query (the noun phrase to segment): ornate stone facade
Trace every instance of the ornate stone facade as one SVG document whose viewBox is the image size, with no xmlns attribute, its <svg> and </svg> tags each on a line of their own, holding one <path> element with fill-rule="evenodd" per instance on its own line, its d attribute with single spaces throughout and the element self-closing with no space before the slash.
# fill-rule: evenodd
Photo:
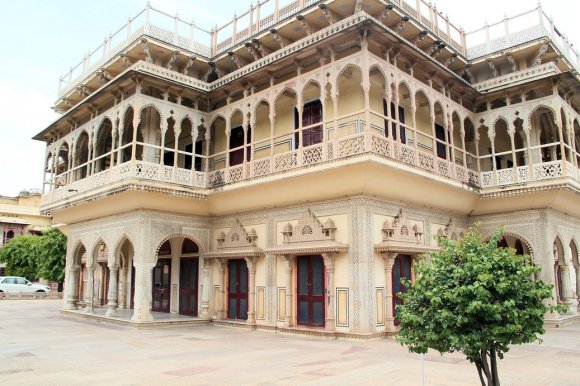
<svg viewBox="0 0 580 386">
<path fill-rule="evenodd" d="M 396 333 L 399 277 L 413 278 L 413 263 L 439 246 L 434 236 L 456 239 L 475 223 L 487 234 L 500 225 L 507 229 L 503 243 L 531 256 L 542 269 L 539 278 L 555 284 L 554 298 L 575 313 L 580 289 L 578 253 L 580 170 L 580 103 L 574 91 L 578 86 L 576 65 L 569 61 L 570 50 L 539 25 L 512 34 L 513 42 L 527 42 L 525 61 L 519 48 L 498 39 L 468 50 L 467 36 L 425 2 L 423 11 L 401 1 L 352 1 L 344 3 L 296 0 L 267 17 L 258 13 L 262 3 L 250 9 L 248 28 L 238 31 L 236 18 L 233 35 L 221 41 L 222 29 L 211 30 L 210 47 L 185 38 L 177 31 L 166 31 L 146 21 L 142 29 L 128 31 L 123 50 L 106 50 L 100 68 L 87 71 L 62 89 L 55 107 L 66 115 L 35 137 L 47 142 L 43 210 L 69 226 L 66 310 L 93 313 L 105 306 L 108 318 L 118 318 L 118 309 L 133 308 L 132 323 L 155 323 L 156 312 L 185 315 L 203 321 L 284 331 L 372 337 Z M 501 46 L 505 56 L 486 51 Z M 526 40 L 545 34 L 546 40 Z M 146 14 L 158 12 L 148 5 Z"/>
</svg>

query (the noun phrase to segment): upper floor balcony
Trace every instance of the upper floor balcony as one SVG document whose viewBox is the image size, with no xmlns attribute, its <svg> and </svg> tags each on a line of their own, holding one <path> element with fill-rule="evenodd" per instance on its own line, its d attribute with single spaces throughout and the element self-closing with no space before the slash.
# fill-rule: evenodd
<svg viewBox="0 0 580 386">
<path fill-rule="evenodd" d="M 502 189 L 518 189 L 549 184 L 569 184 L 578 189 L 580 154 L 580 117 L 558 93 L 539 98 L 531 94 L 509 102 L 504 106 L 476 114 L 442 92 L 362 47 L 362 51 L 334 60 L 318 68 L 259 91 L 247 90 L 243 97 L 206 113 L 160 96 L 147 95 L 139 86 L 136 92 L 47 147 L 44 210 L 49 211 L 64 205 L 138 185 L 158 190 L 203 197 L 216 190 L 241 188 L 250 184 L 265 183 L 292 175 L 322 172 L 354 162 L 375 162 L 459 187 L 484 193 Z"/>
<path fill-rule="evenodd" d="M 432 48 L 437 48 L 438 56 L 445 46 L 453 48 L 454 56 L 465 57 L 467 53 L 463 31 L 452 23 L 431 3 L 424 0 L 353 0 L 344 5 L 333 0 L 262 0 L 221 26 L 209 29 L 202 28 L 193 21 L 187 21 L 177 15 L 170 15 L 149 5 L 116 31 L 105 38 L 102 44 L 90 52 L 78 63 L 59 79 L 57 109 L 65 112 L 71 101 L 77 102 L 79 96 L 68 98 L 77 90 L 84 96 L 123 71 L 131 61 L 138 59 L 153 62 L 156 54 L 164 57 L 156 59 L 172 70 L 178 68 L 185 74 L 211 83 L 212 70 L 218 78 L 223 73 L 229 73 L 237 69 L 239 63 L 252 62 L 257 57 L 263 57 L 287 45 L 352 15 L 364 11 L 411 41 L 415 41 L 418 33 L 420 37 L 415 43 L 433 55 Z M 155 49 L 156 53 L 141 39 L 150 40 L 162 46 L 163 50 Z M 413 28 L 403 28 L 404 23 L 413 24 Z M 229 54 L 237 60 L 235 65 L 231 62 Z"/>
</svg>

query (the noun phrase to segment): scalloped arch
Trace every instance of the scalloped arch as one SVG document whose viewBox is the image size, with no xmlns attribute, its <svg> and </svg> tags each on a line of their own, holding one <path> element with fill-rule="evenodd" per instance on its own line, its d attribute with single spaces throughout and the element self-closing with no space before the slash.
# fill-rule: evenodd
<svg viewBox="0 0 580 386">
<path fill-rule="evenodd" d="M 288 92 L 294 95 L 298 101 L 298 93 L 295 89 L 288 87 L 284 87 L 277 93 L 274 99 L 273 105 L 274 107 L 274 112 L 277 108 L 277 104 L 280 97 L 286 92 Z"/>
<path fill-rule="evenodd" d="M 335 83 L 338 84 L 338 81 L 341 76 L 350 68 L 353 68 L 359 71 L 361 75 L 361 80 L 362 82 L 363 72 L 362 68 L 358 65 L 353 63 L 348 63 L 341 69 L 335 78 Z"/>
<path fill-rule="evenodd" d="M 555 110 L 551 107 L 547 105 L 543 104 L 540 104 L 536 106 L 529 112 L 527 119 L 527 123 L 531 128 L 531 121 L 532 117 L 537 111 L 541 109 L 545 109 L 551 112 L 552 116 L 552 122 L 556 122 L 555 117 L 556 119 L 556 114 Z"/>
<path fill-rule="evenodd" d="M 317 88 L 318 86 L 319 92 L 319 97 L 321 96 L 323 88 L 322 89 L 321 83 L 317 80 L 313 78 L 309 78 L 303 86 L 301 90 L 301 97 L 303 101 L 304 99 L 304 94 L 307 87 L 313 84 L 315 84 Z"/>
<path fill-rule="evenodd" d="M 155 104 L 151 103 L 148 104 L 143 106 L 142 106 L 139 112 L 140 121 L 143 117 L 144 111 L 145 109 L 150 107 L 154 109 L 159 115 L 160 119 L 160 121 L 163 121 L 164 117 L 161 111 Z"/>
<path fill-rule="evenodd" d="M 178 233 L 176 234 L 172 234 L 163 238 L 161 241 L 156 244 L 157 245 L 155 249 L 155 258 L 157 259 L 158 254 L 161 247 L 165 242 L 173 238 L 179 237 L 186 238 L 194 242 L 195 242 L 199 249 L 200 253 L 205 252 L 203 245 L 195 236 L 183 233 Z"/>
</svg>

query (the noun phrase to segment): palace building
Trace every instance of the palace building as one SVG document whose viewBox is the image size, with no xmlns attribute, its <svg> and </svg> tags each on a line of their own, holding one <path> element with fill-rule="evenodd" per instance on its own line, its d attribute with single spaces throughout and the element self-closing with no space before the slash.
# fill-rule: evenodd
<svg viewBox="0 0 580 386">
<path fill-rule="evenodd" d="M 220 27 L 206 29 L 148 6 L 62 78 L 55 108 L 62 116 L 33 138 L 47 143 L 42 211 L 64 225 L 68 236 L 64 313 L 144 326 L 173 320 L 232 325 L 283 332 L 335 336 L 377 337 L 397 333 L 396 310 L 401 277 L 413 278 L 414 261 L 438 246 L 435 235 L 456 239 L 477 222 L 486 236 L 499 226 L 505 227 L 504 245 L 530 255 L 542 270 L 537 277 L 554 285 L 554 301 L 569 306 L 567 315 L 546 315 L 546 322 L 559 325 L 576 320 L 580 290 L 580 128 L 579 55 L 540 7 L 466 33 L 425 0 L 265 0 Z"/>
</svg>

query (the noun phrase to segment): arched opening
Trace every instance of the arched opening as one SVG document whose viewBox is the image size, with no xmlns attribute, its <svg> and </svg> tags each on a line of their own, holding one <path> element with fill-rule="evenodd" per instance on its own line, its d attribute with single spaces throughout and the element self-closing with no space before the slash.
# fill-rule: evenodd
<svg viewBox="0 0 580 386">
<path fill-rule="evenodd" d="M 210 151 L 211 156 L 210 161 L 210 170 L 213 171 L 225 168 L 226 164 L 226 151 L 227 145 L 226 126 L 226 122 L 223 117 L 219 116 L 213 122 L 210 127 L 211 132 Z"/>
<path fill-rule="evenodd" d="M 199 302 L 199 246 L 191 239 L 180 237 L 174 237 L 162 243 L 157 255 L 157 261 L 152 273 L 153 286 L 152 291 L 152 311 L 163 312 L 176 311 L 183 315 L 198 316 Z M 176 277 L 172 277 L 172 272 L 177 273 Z M 171 268 L 176 266 L 180 268 L 177 270 Z M 177 293 L 173 294 L 176 289 Z"/>
<path fill-rule="evenodd" d="M 97 131 L 95 149 L 95 154 L 93 158 L 94 166 L 94 172 L 97 173 L 110 168 L 112 160 L 111 156 L 113 143 L 112 128 L 112 122 L 107 118 L 102 122 Z"/>
<path fill-rule="evenodd" d="M 275 111 L 274 138 L 274 154 L 284 153 L 298 147 L 298 138 L 294 132 L 299 126 L 298 112 L 296 108 L 297 104 L 297 95 L 295 91 L 286 88 L 276 99 L 274 107 Z"/>
<path fill-rule="evenodd" d="M 175 131 L 176 129 L 175 124 L 175 120 L 172 116 L 167 119 L 167 128 L 165 132 L 164 138 L 163 151 L 163 164 L 169 166 L 175 166 L 175 161 L 176 155 L 175 151 L 176 143 Z"/>
<path fill-rule="evenodd" d="M 373 66 L 370 70 L 369 74 L 370 84 L 370 88 L 369 95 L 370 99 L 371 121 L 371 127 L 373 133 L 375 133 L 386 136 L 386 129 L 390 126 L 387 102 L 385 98 L 386 80 L 382 72 L 378 66 Z"/>
<path fill-rule="evenodd" d="M 507 122 L 503 119 L 498 119 L 495 123 L 494 129 L 495 133 L 494 139 L 495 163 L 496 170 L 507 169 L 513 168 L 514 165 L 512 152 L 511 139 L 509 135 Z"/>
<path fill-rule="evenodd" d="M 417 132 L 417 146 L 422 150 L 433 151 L 433 144 L 431 123 L 430 102 L 429 100 L 423 91 L 418 91 L 415 95 L 415 104 L 416 108 L 415 119 L 415 124 Z"/>
<path fill-rule="evenodd" d="M 264 158 L 270 156 L 271 152 L 271 147 L 270 138 L 272 134 L 271 132 L 270 115 L 270 108 L 269 103 L 263 100 L 255 107 L 254 118 L 254 138 L 255 144 L 253 157 L 256 159 Z"/>
<path fill-rule="evenodd" d="M 242 164 L 244 161 L 244 156 L 247 161 L 250 161 L 251 151 L 251 127 L 244 128 L 244 116 L 240 110 L 236 110 L 230 118 L 230 123 L 229 148 L 229 166 L 234 166 Z"/>
<path fill-rule="evenodd" d="M 109 289 L 111 273 L 108 264 L 108 246 L 102 241 L 97 243 L 93 252 L 94 265 L 95 270 L 94 275 L 94 289 L 93 293 L 94 295 L 93 304 L 99 306 L 106 306 L 109 299 Z"/>
<path fill-rule="evenodd" d="M 303 97 L 302 117 L 301 128 L 302 132 L 301 141 L 302 148 L 320 143 L 323 141 L 323 127 L 322 123 L 323 119 L 323 107 L 321 101 L 321 91 L 317 82 L 309 82 L 304 88 L 302 93 Z"/>
<path fill-rule="evenodd" d="M 391 135 L 393 139 L 406 144 L 409 139 L 413 138 L 411 124 L 412 104 L 411 93 L 408 87 L 405 83 L 399 84 L 396 104 L 392 102 L 386 110 L 389 114 L 393 122 L 391 126 Z M 383 108 L 387 108 L 386 104 Z"/>
<path fill-rule="evenodd" d="M 66 185 L 66 175 L 68 171 L 69 167 L 69 147 L 68 143 L 64 142 L 61 146 L 58 152 L 56 164 L 57 176 L 55 182 L 56 188 Z"/>
<path fill-rule="evenodd" d="M 87 133 L 83 131 L 78 138 L 76 142 L 75 150 L 74 165 L 74 180 L 77 181 L 83 179 L 87 176 L 88 168 L 89 144 L 89 137 Z"/>
<path fill-rule="evenodd" d="M 336 81 L 338 89 L 338 96 L 336 117 L 338 128 L 336 136 L 341 137 L 357 133 L 363 131 L 364 109 L 364 92 L 362 88 L 362 72 L 358 67 L 350 65 L 343 69 Z"/>
<path fill-rule="evenodd" d="M 450 142 L 450 136 L 446 128 L 445 112 L 442 106 L 437 100 L 434 104 L 435 128 L 435 132 L 436 148 L 437 156 L 442 159 L 449 159 L 448 150 L 448 145 Z"/>
<path fill-rule="evenodd" d="M 465 118 L 464 121 L 465 148 L 466 154 L 466 165 L 468 169 L 478 171 L 477 156 L 477 151 L 476 130 L 474 125 L 469 118 Z"/>
<path fill-rule="evenodd" d="M 514 146 L 515 158 L 518 168 L 528 165 L 528 160 L 527 145 L 528 139 L 526 133 L 523 129 L 523 120 L 518 117 L 513 121 L 514 129 Z M 527 180 L 527 168 L 521 168 L 518 172 L 520 180 Z"/>
<path fill-rule="evenodd" d="M 74 275 L 76 275 L 76 285 L 72 285 L 70 296 L 68 301 L 69 305 L 72 309 L 76 309 L 77 303 L 80 302 L 84 302 L 84 296 L 86 289 L 87 268 L 86 270 L 87 257 L 86 250 L 83 244 L 79 244 L 73 254 L 72 268 L 77 270 L 70 271 Z M 71 284 L 75 281 L 72 277 Z"/>
<path fill-rule="evenodd" d="M 53 182 L 54 174 L 54 159 L 53 154 L 49 152 L 46 159 L 45 164 L 44 173 L 44 181 L 45 187 L 46 187 L 50 190 L 54 189 L 53 185 L 54 181 Z"/>
<path fill-rule="evenodd" d="M 573 135 L 575 154 L 577 162 L 577 165 L 580 166 L 580 124 L 577 118 L 575 121 L 574 119 L 573 130 Z"/>
<path fill-rule="evenodd" d="M 540 107 L 533 112 L 530 117 L 531 129 L 530 137 L 534 164 L 538 164 L 541 162 L 549 162 L 559 160 L 561 159 L 561 151 L 558 132 L 559 129 L 556 124 L 554 115 L 551 110 L 545 107 Z"/>
<path fill-rule="evenodd" d="M 134 130 L 133 125 L 134 113 L 133 108 L 128 108 L 123 118 L 123 123 L 120 147 L 120 151 L 121 163 L 129 162 L 132 158 L 132 154 L 133 130 Z"/>
<path fill-rule="evenodd" d="M 451 126 L 453 142 L 453 156 L 454 160 L 457 165 L 465 166 L 464 158 L 465 152 L 463 145 L 463 139 L 461 133 L 461 120 L 457 112 L 453 111 L 451 118 Z"/>
<path fill-rule="evenodd" d="M 557 298 L 557 303 L 564 303 L 565 297 L 567 291 L 566 284 L 567 284 L 565 280 L 568 273 L 566 268 L 563 245 L 559 237 L 556 238 L 553 244 L 554 270 L 555 286 Z"/>
<path fill-rule="evenodd" d="M 161 157 L 161 114 L 152 106 L 145 106 L 140 113 L 141 115 L 139 125 L 137 129 L 138 133 L 137 143 L 138 147 L 137 155 L 140 160 L 151 163 L 159 164 Z"/>
<path fill-rule="evenodd" d="M 493 166 L 491 142 L 489 135 L 489 131 L 488 127 L 482 124 L 479 128 L 478 131 L 479 140 L 478 144 L 479 148 L 479 153 L 480 165 L 481 171 L 493 171 Z"/>
<path fill-rule="evenodd" d="M 123 309 L 134 308 L 135 278 L 135 270 L 133 262 L 134 256 L 134 247 L 130 240 L 125 238 L 118 247 L 115 259 L 119 267 L 118 282 L 118 308 Z"/>
<path fill-rule="evenodd" d="M 580 299 L 580 266 L 579 253 L 578 248 L 574 240 L 571 240 L 570 245 L 569 243 L 570 253 L 571 259 L 574 270 L 575 286 L 575 290 L 577 298 Z"/>
<path fill-rule="evenodd" d="M 193 135 L 193 125 L 189 118 L 184 118 L 181 123 L 177 145 L 177 167 L 188 170 L 192 170 L 194 163 L 194 153 L 198 152 L 200 154 L 203 152 L 202 141 L 195 142 Z"/>
</svg>

